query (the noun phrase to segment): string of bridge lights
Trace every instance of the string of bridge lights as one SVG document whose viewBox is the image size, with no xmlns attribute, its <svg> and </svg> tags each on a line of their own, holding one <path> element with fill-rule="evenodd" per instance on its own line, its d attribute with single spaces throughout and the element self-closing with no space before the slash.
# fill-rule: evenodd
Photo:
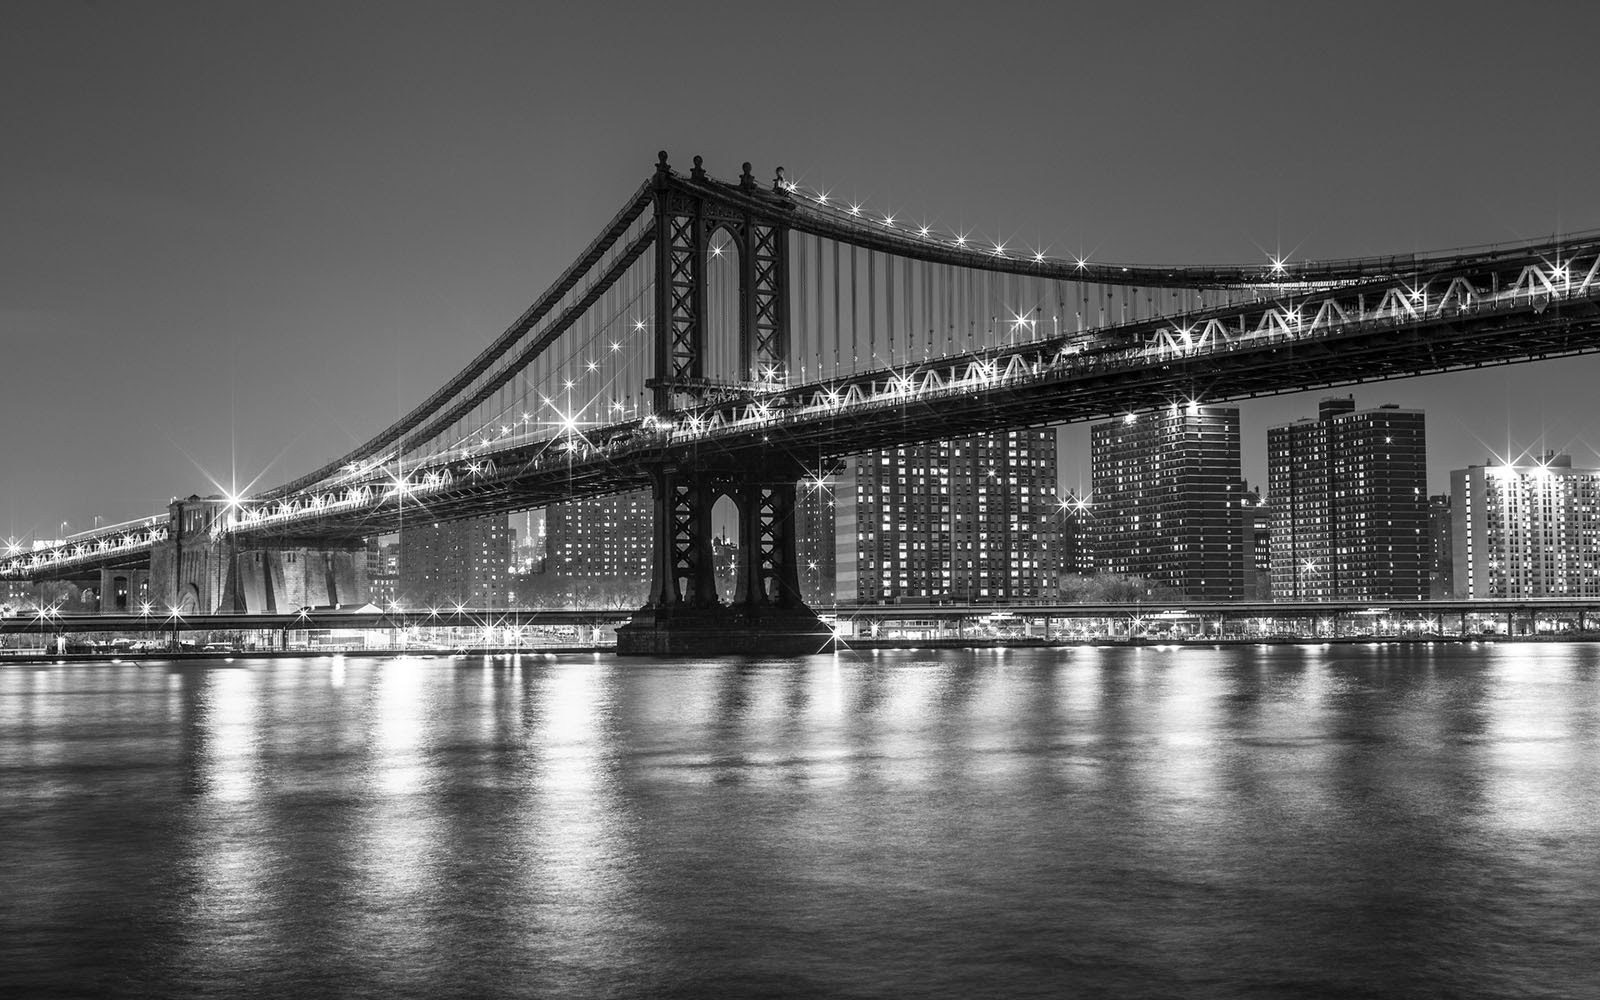
<svg viewBox="0 0 1600 1000">
<path fill-rule="evenodd" d="M 941 230 L 923 221 L 913 225 L 895 213 L 871 210 L 861 201 L 835 199 L 827 189 L 806 188 L 794 181 L 782 180 L 779 185 L 785 193 L 805 199 L 816 206 L 841 218 L 882 227 L 905 237 L 919 239 L 942 248 L 960 250 L 980 255 L 1025 263 L 1070 265 L 1079 271 L 1086 271 L 1092 263 L 1089 254 L 1078 254 L 1068 258 L 1054 257 L 1049 254 L 1050 246 L 1039 248 L 1025 245 L 1025 251 L 1012 250 L 1008 241 L 997 241 L 986 238 L 974 240 L 972 231 Z M 1291 254 L 1268 253 L 1265 268 L 1268 277 L 1288 277 Z M 1129 266 L 1106 264 L 1106 268 L 1120 266 L 1123 271 L 1129 271 Z"/>
</svg>

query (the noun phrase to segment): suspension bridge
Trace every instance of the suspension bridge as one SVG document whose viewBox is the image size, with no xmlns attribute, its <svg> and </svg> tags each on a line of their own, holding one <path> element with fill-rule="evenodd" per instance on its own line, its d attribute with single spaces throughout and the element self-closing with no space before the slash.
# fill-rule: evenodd
<svg viewBox="0 0 1600 1000">
<path fill-rule="evenodd" d="M 450 381 L 360 447 L 275 488 L 250 496 L 191 497 L 149 517 L 72 536 L 46 548 L 0 554 L 0 579 L 98 578 L 104 594 L 126 594 L 127 573 L 148 572 L 151 595 L 173 609 L 200 612 L 273 612 L 275 551 L 316 564 L 309 592 L 327 598 L 356 589 L 353 556 L 365 538 L 398 530 L 408 519 L 449 520 L 530 509 L 558 502 L 648 487 L 654 496 L 655 534 L 649 602 L 619 634 L 623 652 L 664 653 L 819 647 L 827 633 L 799 596 L 794 523 L 797 482 L 826 475 L 841 456 L 916 442 L 1589 352 L 1600 348 L 1600 233 L 1438 252 L 1328 261 L 1269 260 L 1250 266 L 1134 266 L 1070 258 L 936 230 L 775 177 L 758 182 L 748 163 L 734 181 L 713 178 L 697 156 L 686 173 L 660 154 L 654 171 L 546 292 Z M 725 496 L 739 508 L 741 565 L 734 594 L 717 594 L 712 557 L 712 507 Z"/>
</svg>

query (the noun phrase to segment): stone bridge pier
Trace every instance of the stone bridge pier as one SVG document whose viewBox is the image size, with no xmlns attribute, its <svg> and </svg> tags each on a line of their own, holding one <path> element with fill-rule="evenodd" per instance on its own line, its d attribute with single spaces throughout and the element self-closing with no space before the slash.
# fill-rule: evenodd
<svg viewBox="0 0 1600 1000">
<path fill-rule="evenodd" d="M 314 539 L 282 538 L 240 541 L 222 530 L 230 511 L 224 498 L 193 496 L 172 502 L 169 538 L 152 551 L 148 590 L 158 610 L 174 608 L 183 613 L 287 613 L 307 606 L 320 608 L 365 604 L 369 596 L 364 543 L 358 539 L 343 544 Z"/>
</svg>

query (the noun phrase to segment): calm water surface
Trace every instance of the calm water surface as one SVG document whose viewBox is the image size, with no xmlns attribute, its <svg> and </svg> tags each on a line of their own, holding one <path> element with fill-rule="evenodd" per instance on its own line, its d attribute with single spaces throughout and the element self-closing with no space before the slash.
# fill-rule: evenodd
<svg viewBox="0 0 1600 1000">
<path fill-rule="evenodd" d="M 0 996 L 685 997 L 760 996 L 1600 997 L 1600 646 L 1504 645 L 1021 650 L 645 664 L 608 658 L 334 659 L 133 665 L 0 666 Z"/>
</svg>

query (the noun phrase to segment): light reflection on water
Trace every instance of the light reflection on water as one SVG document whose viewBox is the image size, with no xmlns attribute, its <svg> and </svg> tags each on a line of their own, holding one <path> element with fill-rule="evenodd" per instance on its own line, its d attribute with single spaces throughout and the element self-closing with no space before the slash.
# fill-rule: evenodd
<svg viewBox="0 0 1600 1000">
<path fill-rule="evenodd" d="M 1600 915 L 1600 648 L 1592 645 L 1370 646 L 1030 650 L 826 655 L 797 660 L 644 663 L 585 657 L 338 659 L 0 668 L 0 995 L 306 996 L 1183 995 L 1596 995 L 1593 951 Z"/>
</svg>

